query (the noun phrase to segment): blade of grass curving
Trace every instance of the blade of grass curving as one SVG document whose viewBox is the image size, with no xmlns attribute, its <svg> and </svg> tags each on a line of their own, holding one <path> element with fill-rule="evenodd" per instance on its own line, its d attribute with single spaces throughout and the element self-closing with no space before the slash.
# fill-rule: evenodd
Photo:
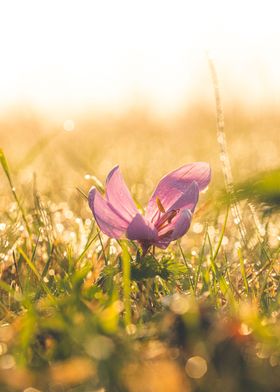
<svg viewBox="0 0 280 392">
<path fill-rule="evenodd" d="M 54 252 L 55 246 L 52 244 L 51 250 L 47 261 L 44 267 L 43 271 L 41 275 L 41 279 L 43 279 L 47 274 L 50 267 L 52 261 L 52 257 Z"/>
<path fill-rule="evenodd" d="M 35 210 L 36 211 L 35 216 L 36 219 L 38 232 L 40 233 L 43 228 L 47 238 L 47 242 L 49 250 L 50 252 L 51 244 L 53 243 L 54 239 L 54 231 L 49 229 L 48 228 L 53 225 L 52 224 L 51 220 L 48 215 L 47 211 L 42 202 L 39 194 L 37 190 L 36 174 L 34 172 L 33 177 L 33 198 Z M 34 221 L 34 227 L 37 227 L 35 226 L 35 222 Z"/>
<path fill-rule="evenodd" d="M 227 221 L 228 213 L 228 209 L 226 215 L 225 220 L 221 234 L 218 243 L 215 253 L 213 253 L 213 249 L 209 233 L 207 233 L 210 251 L 210 262 L 214 277 L 213 282 L 212 282 L 214 289 L 215 294 L 216 292 L 216 301 L 218 300 L 217 291 L 215 283 L 215 281 L 217 281 L 219 285 L 221 291 L 223 295 L 229 299 L 232 304 L 234 300 L 234 296 L 230 287 L 225 278 L 223 274 L 215 262 L 218 254 L 218 252 L 221 246 Z"/>
<path fill-rule="evenodd" d="M 222 229 L 217 246 L 215 251 L 213 255 L 213 260 L 215 261 L 217 257 L 222 244 L 223 239 L 225 232 L 226 227 L 229 213 L 229 206 L 226 211 L 225 219 L 223 225 Z"/>
<path fill-rule="evenodd" d="M 218 274 L 217 267 L 214 260 L 213 259 L 213 248 L 210 237 L 208 231 L 207 233 L 207 237 L 209 246 L 210 254 L 210 270 L 212 270 L 213 276 L 213 278 L 211 282 L 210 280 L 211 285 L 210 286 L 210 290 L 217 301 L 217 292 L 216 283 L 218 280 Z"/>
<path fill-rule="evenodd" d="M 123 288 L 124 306 L 125 314 L 124 316 L 125 326 L 129 326 L 131 323 L 131 301 L 130 297 L 131 291 L 131 272 L 130 257 L 126 243 L 123 241 L 121 241 L 122 253 L 121 257 L 122 261 L 123 279 Z"/>
<path fill-rule="evenodd" d="M 76 188 L 76 189 L 82 196 L 85 200 L 88 200 L 88 198 L 86 194 L 81 188 L 77 187 Z"/>
<path fill-rule="evenodd" d="M 279 210 L 280 206 L 280 167 L 270 170 L 263 171 L 254 175 L 245 181 L 240 183 L 236 185 L 237 196 L 239 200 L 247 199 L 250 201 L 262 206 L 265 215 L 270 215 L 270 214 Z"/>
<path fill-rule="evenodd" d="M 29 236 L 31 236 L 31 230 L 28 223 L 23 207 L 18 197 L 14 186 L 12 180 L 7 160 L 4 153 L 2 149 L 0 149 L 0 162 L 6 176 L 8 180 L 10 187 L 12 193 L 15 200 L 22 215 L 23 220 L 26 227 L 27 233 L 28 231 Z"/>
<path fill-rule="evenodd" d="M 84 249 L 78 257 L 76 261 L 76 263 L 77 263 L 82 260 L 87 251 L 91 245 L 96 239 L 98 237 L 98 233 L 89 241 L 88 241 Z"/>
<path fill-rule="evenodd" d="M 266 244 L 264 240 L 265 230 L 263 226 L 260 221 L 254 206 L 252 202 L 249 202 L 248 205 L 252 215 L 258 241 L 263 252 L 266 258 L 269 265 L 272 263 L 272 257 L 268 244 Z"/>
<path fill-rule="evenodd" d="M 206 224 L 205 232 L 204 235 L 203 242 L 199 257 L 199 261 L 197 269 L 195 276 L 194 286 L 194 290 L 196 293 L 199 277 L 199 276 L 201 269 L 203 261 L 203 259 L 205 251 L 205 246 L 207 238 L 208 228 L 208 224 Z"/>
<path fill-rule="evenodd" d="M 41 276 L 39 272 L 32 261 L 31 260 L 26 254 L 23 250 L 24 249 L 19 248 L 18 251 L 23 258 L 27 264 L 38 280 L 38 281 L 42 288 L 50 299 L 54 302 L 55 302 L 55 299 L 49 289 L 46 284 L 42 281 Z"/>
<path fill-rule="evenodd" d="M 104 259 L 105 265 L 108 265 L 108 263 L 105 251 L 104 245 L 100 234 L 100 230 L 98 228 L 97 231 L 97 235 L 99 239 L 101 245 L 102 251 L 102 252 Z"/>
<path fill-rule="evenodd" d="M 87 241 L 85 246 L 87 246 L 91 241 L 91 236 L 92 236 L 96 226 L 94 221 L 93 219 L 89 233 L 87 237 Z M 96 239 L 97 235 L 97 233 L 95 236 Z"/>
<path fill-rule="evenodd" d="M 239 292 L 237 287 L 232 283 L 231 276 L 229 271 L 229 267 L 228 269 L 227 267 L 226 272 L 227 279 L 229 283 L 228 283 L 232 293 L 235 293 L 238 298 L 241 299 L 241 294 Z M 224 256 L 226 264 L 228 264 L 228 262 L 226 254 Z"/>
<path fill-rule="evenodd" d="M 191 270 L 188 264 L 182 248 L 179 240 L 178 239 L 177 243 L 182 257 L 184 261 L 185 267 L 186 265 L 189 280 L 192 293 L 194 294 L 194 286 L 191 276 Z"/>
<path fill-rule="evenodd" d="M 270 263 L 269 267 L 268 267 L 264 276 L 264 278 L 259 291 L 258 296 L 258 297 L 260 301 L 265 291 L 266 286 L 270 275 L 272 272 L 274 265 L 273 263 Z"/>
<path fill-rule="evenodd" d="M 244 284 L 246 293 L 249 294 L 249 286 L 246 274 L 244 258 L 243 257 L 241 248 L 238 248 L 238 255 L 240 263 L 240 269 Z"/>
<path fill-rule="evenodd" d="M 25 280 L 24 291 L 28 292 L 29 285 L 30 281 L 30 274 L 32 273 L 30 267 L 27 271 L 27 275 Z M 40 233 L 36 240 L 35 245 L 32 252 L 31 260 L 33 263 L 36 255 L 37 248 L 40 240 Z"/>
<path fill-rule="evenodd" d="M 17 279 L 18 280 L 18 284 L 22 293 L 23 293 L 23 288 L 21 282 L 19 271 L 18 264 L 16 260 L 15 254 L 14 250 L 12 254 L 13 258 L 13 262 L 15 267 Z"/>
<path fill-rule="evenodd" d="M 31 258 L 32 262 L 34 261 L 36 254 L 37 249 L 40 239 L 41 235 L 39 233 L 39 235 L 36 240 L 36 241 L 32 254 Z"/>
<path fill-rule="evenodd" d="M 2 290 L 10 294 L 11 294 L 15 295 L 16 293 L 15 289 L 12 288 L 9 284 L 2 280 L 0 280 L 0 290 Z"/>
</svg>

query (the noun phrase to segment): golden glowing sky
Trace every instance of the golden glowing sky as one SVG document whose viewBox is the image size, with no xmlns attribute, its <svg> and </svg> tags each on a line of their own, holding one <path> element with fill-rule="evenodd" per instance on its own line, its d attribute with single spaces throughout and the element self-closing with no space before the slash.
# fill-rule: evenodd
<svg viewBox="0 0 280 392">
<path fill-rule="evenodd" d="M 153 108 L 160 111 L 174 111 L 197 94 L 207 98 L 212 93 L 205 51 L 210 51 L 214 56 L 219 70 L 224 97 L 240 97 L 246 102 L 266 102 L 270 100 L 275 104 L 280 103 L 280 3 L 276 1 L 238 0 L 233 1 L 165 0 L 44 0 L 8 0 L 0 3 L 0 108 L 23 102 L 48 111 L 60 111 L 82 110 L 88 107 L 107 108 L 119 108 L 145 101 Z"/>
</svg>

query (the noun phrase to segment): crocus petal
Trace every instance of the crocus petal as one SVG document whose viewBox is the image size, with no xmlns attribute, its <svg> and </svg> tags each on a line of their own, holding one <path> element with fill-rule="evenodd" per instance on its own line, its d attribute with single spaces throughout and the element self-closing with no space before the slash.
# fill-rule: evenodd
<svg viewBox="0 0 280 392">
<path fill-rule="evenodd" d="M 178 218 L 174 226 L 174 229 L 171 236 L 172 239 L 170 240 L 176 240 L 181 237 L 187 232 L 189 228 L 191 223 L 192 215 L 191 211 L 188 209 L 183 209 L 178 216 Z"/>
<path fill-rule="evenodd" d="M 194 181 L 197 183 L 199 191 L 200 191 L 206 188 L 210 181 L 211 175 L 211 170 L 209 164 L 204 162 L 197 162 L 195 163 L 187 164 L 172 172 L 163 177 L 156 188 L 148 204 L 146 215 L 147 219 L 150 220 L 155 221 L 156 212 L 158 209 L 156 200 L 158 198 L 166 211 L 185 193 L 187 189 Z"/>
<path fill-rule="evenodd" d="M 144 217 L 138 213 L 136 215 L 128 226 L 126 234 L 129 239 L 133 240 L 137 240 L 141 242 L 143 242 L 143 241 L 148 243 L 156 241 L 158 237 L 157 231 L 154 226 L 154 225 L 144 219 Z"/>
<path fill-rule="evenodd" d="M 168 237 L 162 238 L 161 238 L 155 243 L 153 244 L 157 247 L 162 249 L 166 249 L 169 245 L 171 241 L 171 239 L 169 235 Z"/>
<path fill-rule="evenodd" d="M 175 202 L 171 207 L 170 205 L 169 211 L 171 210 L 184 209 L 189 209 L 193 212 L 198 201 L 199 195 L 199 190 L 198 185 L 195 181 L 190 184 L 190 185 L 185 191 Z"/>
<path fill-rule="evenodd" d="M 92 188 L 89 193 L 88 202 L 89 200 L 89 205 L 92 211 L 96 221 L 102 232 L 108 236 L 114 238 L 118 238 L 122 237 L 128 227 L 129 221 L 125 220 L 122 216 L 117 213 L 95 188 Z"/>
<path fill-rule="evenodd" d="M 111 171 L 107 177 L 106 184 L 106 198 L 114 210 L 118 212 L 123 218 L 129 221 L 136 215 L 137 209 L 134 203 L 130 193 L 125 183 L 118 166 L 115 166 Z"/>
</svg>

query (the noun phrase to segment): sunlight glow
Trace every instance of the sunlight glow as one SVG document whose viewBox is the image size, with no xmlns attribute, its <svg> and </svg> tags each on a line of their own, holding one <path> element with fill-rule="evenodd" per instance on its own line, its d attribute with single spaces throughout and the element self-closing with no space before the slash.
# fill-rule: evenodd
<svg viewBox="0 0 280 392">
<path fill-rule="evenodd" d="M 75 128 L 75 124 L 73 120 L 69 119 L 70 120 L 65 120 L 63 124 L 63 127 L 65 131 L 70 132 L 74 130 Z"/>
<path fill-rule="evenodd" d="M 205 51 L 210 50 L 216 59 L 225 88 L 235 95 L 250 96 L 249 100 L 263 100 L 279 91 L 280 84 L 279 69 L 280 62 L 279 49 L 280 26 L 278 22 L 277 2 L 263 1 L 225 1 L 141 0 L 68 1 L 64 0 L 43 2 L 32 0 L 20 1 L 10 0 L 0 6 L 1 68 L 0 77 L 0 106 L 23 102 L 51 110 L 78 109 L 93 107 L 120 107 L 144 102 L 162 110 L 172 110 L 197 94 L 212 94 Z"/>
</svg>

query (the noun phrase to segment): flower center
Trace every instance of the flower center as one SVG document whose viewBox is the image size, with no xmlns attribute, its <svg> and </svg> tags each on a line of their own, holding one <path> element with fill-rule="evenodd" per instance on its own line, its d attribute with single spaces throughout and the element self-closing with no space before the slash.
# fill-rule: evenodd
<svg viewBox="0 0 280 392">
<path fill-rule="evenodd" d="M 171 223 L 173 218 L 178 214 L 179 210 L 173 210 L 166 212 L 159 220 L 155 226 L 157 230 L 161 230 L 166 227 Z"/>
</svg>

